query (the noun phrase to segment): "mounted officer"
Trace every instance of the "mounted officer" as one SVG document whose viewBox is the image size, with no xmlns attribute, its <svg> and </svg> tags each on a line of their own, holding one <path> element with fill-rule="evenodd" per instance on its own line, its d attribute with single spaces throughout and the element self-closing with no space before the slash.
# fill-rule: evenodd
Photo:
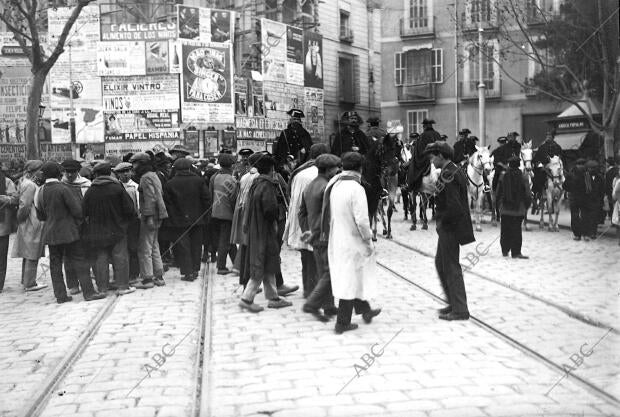
<svg viewBox="0 0 620 417">
<path fill-rule="evenodd" d="M 366 135 L 361 131 L 359 127 L 363 122 L 357 112 L 351 111 L 344 113 L 340 123 L 346 126 L 340 130 L 334 140 L 331 150 L 332 154 L 340 157 L 343 153 L 354 151 L 364 155 L 368 152 L 371 142 Z"/>
<path fill-rule="evenodd" d="M 281 173 L 288 164 L 289 155 L 292 158 L 297 166 L 307 161 L 309 157 L 309 152 L 312 145 L 312 139 L 308 131 L 303 127 L 301 119 L 305 117 L 303 111 L 293 108 L 286 113 L 291 117 L 287 128 L 283 130 L 275 143 L 273 147 L 273 153 L 276 163 L 276 171 Z"/>
</svg>

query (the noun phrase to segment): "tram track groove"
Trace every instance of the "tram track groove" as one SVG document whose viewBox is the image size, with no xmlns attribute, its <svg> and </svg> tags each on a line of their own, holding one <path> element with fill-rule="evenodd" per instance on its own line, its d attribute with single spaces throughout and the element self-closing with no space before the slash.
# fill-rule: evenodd
<svg viewBox="0 0 620 417">
<path fill-rule="evenodd" d="M 212 272 L 209 263 L 205 262 L 202 277 L 201 312 L 199 323 L 199 334 L 198 338 L 196 364 L 194 377 L 195 383 L 194 401 L 190 416 L 195 417 L 210 415 L 210 407 L 208 392 L 211 386 L 210 382 L 211 373 L 207 365 L 210 363 L 211 339 L 211 319 L 212 283 Z"/>
<path fill-rule="evenodd" d="M 52 394 L 73 366 L 79 359 L 97 333 L 103 322 L 112 312 L 120 297 L 107 298 L 104 305 L 82 333 L 77 340 L 41 384 L 34 390 L 32 396 L 33 400 L 18 413 L 18 416 L 29 417 L 35 417 L 40 415 L 44 410 L 50 399 Z"/>
<path fill-rule="evenodd" d="M 595 320 L 583 314 L 541 297 L 526 290 L 522 289 L 492 278 L 478 272 L 470 270 L 467 273 L 487 281 L 511 290 L 542 303 L 560 311 L 568 316 L 585 324 L 602 329 L 607 330 L 611 329 L 611 334 L 620 335 L 620 330 L 617 329 L 612 325 Z M 434 254 L 421 250 L 395 239 L 388 239 L 382 236 L 382 239 L 429 258 L 434 258 Z"/>
<path fill-rule="evenodd" d="M 600 388 L 586 379 L 565 370 L 562 365 L 558 364 L 551 359 L 520 342 L 494 326 L 475 316 L 470 314 L 470 320 L 479 327 L 502 340 L 525 354 L 555 371 L 559 371 L 567 379 L 571 380 L 593 394 L 607 402 L 616 406 L 620 406 L 620 400 L 613 395 Z M 447 305 L 447 301 L 437 294 L 391 268 L 381 262 L 377 261 L 379 266 L 394 276 L 409 283 L 419 290 L 435 300 Z"/>
</svg>

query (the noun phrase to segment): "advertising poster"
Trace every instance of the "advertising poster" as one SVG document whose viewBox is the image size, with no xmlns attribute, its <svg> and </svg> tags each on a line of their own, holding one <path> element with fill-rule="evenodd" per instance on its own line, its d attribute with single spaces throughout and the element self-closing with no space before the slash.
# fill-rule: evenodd
<svg viewBox="0 0 620 417">
<path fill-rule="evenodd" d="M 169 52 L 170 50 L 169 57 L 170 61 L 169 63 L 170 73 L 179 74 L 181 73 L 180 54 L 181 46 L 179 42 L 170 39 L 169 44 Z"/>
<path fill-rule="evenodd" d="M 292 84 L 304 86 L 304 61 L 303 46 L 304 38 L 302 29 L 288 25 L 287 30 L 287 51 L 286 74 L 286 82 Z"/>
<path fill-rule="evenodd" d="M 52 161 L 61 162 L 68 159 L 73 159 L 72 146 L 70 143 L 62 144 L 40 143 L 40 156 L 42 160 L 46 161 L 50 160 Z"/>
<path fill-rule="evenodd" d="M 26 144 L 0 143 L 0 163 L 4 164 L 9 169 L 13 169 L 17 168 L 18 161 L 26 161 Z"/>
<path fill-rule="evenodd" d="M 175 145 L 180 144 L 180 138 L 172 139 L 167 139 L 163 138 L 159 140 L 136 141 L 116 142 L 105 143 L 105 155 L 113 155 L 122 156 L 128 153 L 133 153 L 144 152 L 147 150 L 151 150 L 157 147 L 169 149 Z"/>
<path fill-rule="evenodd" d="M 239 149 L 243 149 L 245 148 L 250 149 L 254 152 L 262 152 L 266 150 L 266 142 L 263 140 L 248 140 L 238 139 L 237 141 L 237 145 Z"/>
<path fill-rule="evenodd" d="M 166 74 L 170 72 L 170 65 L 171 61 L 170 56 L 170 41 L 164 39 L 163 41 L 147 42 L 145 48 L 146 52 L 145 69 L 146 75 L 162 74 Z M 178 63 L 178 56 L 177 61 Z"/>
<path fill-rule="evenodd" d="M 290 84 L 271 82 L 263 82 L 264 103 L 266 110 L 266 116 L 269 118 L 284 119 L 288 121 L 289 117 L 286 112 L 293 108 L 304 109 L 304 88 L 300 86 Z"/>
<path fill-rule="evenodd" d="M 179 126 L 178 75 L 159 75 L 157 76 L 133 77 L 106 77 L 102 78 L 103 103 L 105 122 L 105 142 L 137 140 L 175 140 L 179 138 Z"/>
<path fill-rule="evenodd" d="M 184 144 L 186 148 L 190 151 L 192 155 L 199 152 L 199 130 L 184 130 Z"/>
<path fill-rule="evenodd" d="M 233 82 L 232 49 L 230 45 L 211 44 L 187 41 L 182 41 L 182 70 L 181 79 L 182 91 L 181 96 L 182 118 L 184 123 L 234 123 Z"/>
<path fill-rule="evenodd" d="M 27 109 L 28 97 L 30 89 L 30 66 L 3 66 L 0 70 L 0 142 L 25 142 L 25 135 L 27 116 Z"/>
<path fill-rule="evenodd" d="M 179 5 L 177 9 L 177 16 L 179 24 L 178 33 L 178 39 L 184 39 L 212 43 L 231 43 L 234 38 L 234 29 L 235 21 L 234 12 L 223 10 L 185 6 Z"/>
<path fill-rule="evenodd" d="M 287 42 L 287 25 L 267 19 L 261 19 L 261 45 L 262 69 L 263 79 L 266 81 L 271 81 L 286 82 Z"/>
<path fill-rule="evenodd" d="M 102 93 L 100 79 L 97 75 L 97 46 L 100 36 L 99 7 L 95 5 L 85 6 L 69 34 L 71 42 L 65 46 L 65 51 L 60 57 L 50 72 L 50 81 L 51 97 L 50 101 L 52 117 L 52 143 L 66 143 L 71 141 L 70 124 L 71 118 L 75 118 L 75 135 L 77 143 L 100 143 L 104 141 L 103 128 L 103 117 L 101 101 Z M 55 46 L 67 20 L 74 8 L 61 7 L 48 10 L 49 38 L 51 47 Z"/>
<path fill-rule="evenodd" d="M 11 32 L 0 32 L 0 56 L 6 56 L 17 57 L 19 56 L 24 57 L 26 56 L 22 48 L 14 37 L 14 34 Z"/>
<path fill-rule="evenodd" d="M 235 130 L 223 130 L 221 138 L 221 148 L 228 150 L 236 154 L 237 148 L 236 134 Z"/>
<path fill-rule="evenodd" d="M 148 23 L 125 23 L 101 24 L 101 41 L 150 41 L 172 39 L 177 36 L 177 27 L 175 22 L 152 22 Z"/>
<path fill-rule="evenodd" d="M 214 130 L 203 130 L 203 136 L 204 154 L 206 157 L 213 156 L 219 152 L 218 131 Z"/>
<path fill-rule="evenodd" d="M 121 42 L 98 42 L 97 51 L 97 75 L 102 76 L 121 76 L 142 75 L 146 74 L 145 42 L 137 41 L 126 41 Z"/>
<path fill-rule="evenodd" d="M 316 32 L 305 31 L 304 36 L 304 50 L 305 54 L 304 63 L 304 85 L 307 87 L 322 89 L 324 84 L 323 79 L 323 48 L 322 35 L 315 33 Z"/>
<path fill-rule="evenodd" d="M 248 114 L 248 104 L 247 100 L 248 92 L 248 79 L 240 77 L 235 77 L 234 83 L 235 99 L 235 115 L 239 115 L 244 116 Z"/>
<path fill-rule="evenodd" d="M 304 112 L 306 117 L 303 121 L 306 129 L 310 134 L 314 142 L 321 141 L 324 137 L 324 125 L 325 121 L 324 110 L 324 89 L 306 88 L 304 90 L 305 95 L 304 102 Z"/>
<path fill-rule="evenodd" d="M 287 127 L 288 120 L 282 120 L 260 117 L 243 117 L 240 116 L 236 117 L 235 126 L 238 140 L 260 140 L 264 141 L 267 140 L 272 141 L 278 137 L 281 131 Z M 263 144 L 263 150 L 265 149 Z"/>
</svg>

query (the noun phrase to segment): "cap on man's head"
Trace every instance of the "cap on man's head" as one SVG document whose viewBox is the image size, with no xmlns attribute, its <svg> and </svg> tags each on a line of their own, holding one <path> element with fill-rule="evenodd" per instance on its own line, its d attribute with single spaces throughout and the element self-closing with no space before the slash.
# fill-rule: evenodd
<svg viewBox="0 0 620 417">
<path fill-rule="evenodd" d="M 514 132 L 510 132 L 506 135 L 509 136 L 516 137 L 520 136 L 519 133 L 512 131 Z"/>
<path fill-rule="evenodd" d="M 413 132 L 409 134 L 409 138 L 411 139 L 415 139 L 419 138 L 420 135 L 417 132 Z"/>
<path fill-rule="evenodd" d="M 142 152 L 138 152 L 131 157 L 129 162 L 133 163 L 134 162 L 149 162 L 151 161 L 151 157 L 148 153 Z"/>
<path fill-rule="evenodd" d="M 468 139 L 475 142 L 479 141 L 478 137 L 474 136 L 469 136 Z"/>
<path fill-rule="evenodd" d="M 310 153 L 310 159 L 315 159 L 319 156 L 323 154 L 325 154 L 329 152 L 329 148 L 327 144 L 323 143 L 316 143 L 312 145 L 311 144 L 309 155 Z"/>
<path fill-rule="evenodd" d="M 458 134 L 465 135 L 471 134 L 471 131 L 467 128 L 465 128 L 458 132 L 460 133 Z"/>
<path fill-rule="evenodd" d="M 319 155 L 316 159 L 315 164 L 319 170 L 325 170 L 337 167 L 341 165 L 341 159 L 333 154 L 325 153 L 326 154 Z"/>
<path fill-rule="evenodd" d="M 435 121 L 433 119 L 429 119 L 425 118 L 424 120 L 423 118 L 422 125 L 430 125 L 435 124 Z"/>
<path fill-rule="evenodd" d="M 363 163 L 364 158 L 360 153 L 356 152 L 346 152 L 342 157 L 342 162 L 343 170 L 359 170 Z"/>
<path fill-rule="evenodd" d="M 239 149 L 238 154 L 241 156 L 248 156 L 253 154 L 255 152 L 251 149 L 247 148 L 244 148 L 240 150 Z"/>
<path fill-rule="evenodd" d="M 427 145 L 426 149 L 424 150 L 424 154 L 442 155 L 445 159 L 451 159 L 454 153 L 453 149 L 447 142 L 441 141 L 437 141 Z"/>
<path fill-rule="evenodd" d="M 232 154 L 224 153 L 220 153 L 218 157 L 218 162 L 221 167 L 228 168 L 232 166 L 236 161 L 236 159 Z"/>
<path fill-rule="evenodd" d="M 122 162 L 118 164 L 111 170 L 117 173 L 127 172 L 132 169 L 132 164 L 128 162 Z"/>
<path fill-rule="evenodd" d="M 380 123 L 380 118 L 375 116 L 368 118 L 367 123 L 372 126 L 378 126 Z"/>
<path fill-rule="evenodd" d="M 192 161 L 186 158 L 179 158 L 174 162 L 173 167 L 178 170 L 187 170 L 191 169 L 192 165 Z"/>
<path fill-rule="evenodd" d="M 191 152 L 181 144 L 175 144 L 169 151 L 169 153 L 176 152 L 181 153 L 187 155 L 189 155 Z"/>
<path fill-rule="evenodd" d="M 111 164 L 108 162 L 100 162 L 95 165 L 93 169 L 93 173 L 96 175 L 110 175 L 112 171 L 111 168 Z"/>
<path fill-rule="evenodd" d="M 507 141 L 507 137 L 503 136 L 499 137 L 498 136 L 497 142 L 500 143 L 506 143 Z"/>
<path fill-rule="evenodd" d="M 346 111 L 348 112 L 344 112 L 341 120 L 343 123 L 347 123 L 354 126 L 358 126 L 364 122 L 357 112 L 353 111 Z"/>
<path fill-rule="evenodd" d="M 587 160 L 584 158 L 578 158 L 575 162 L 576 165 L 583 165 L 585 164 Z"/>
<path fill-rule="evenodd" d="M 288 115 L 294 118 L 304 118 L 305 116 L 305 115 L 302 110 L 296 109 L 297 108 L 293 108 L 288 111 L 287 112 Z"/>
<path fill-rule="evenodd" d="M 256 169 L 260 171 L 267 171 L 273 166 L 275 166 L 275 160 L 272 155 L 267 152 L 263 152 L 263 153 L 251 155 L 253 156 L 257 155 L 259 156 L 253 164 Z"/>
<path fill-rule="evenodd" d="M 79 161 L 73 159 L 69 159 L 64 161 L 61 163 L 62 168 L 66 171 L 76 172 L 80 170 L 82 166 L 81 165 Z"/>
<path fill-rule="evenodd" d="M 41 167 L 41 171 L 45 179 L 56 178 L 60 177 L 61 171 L 61 165 L 56 162 L 52 161 L 49 161 L 44 163 Z"/>
<path fill-rule="evenodd" d="M 32 173 L 37 171 L 41 168 L 44 163 L 40 160 L 28 160 L 24 165 L 24 170 L 29 173 Z"/>
<path fill-rule="evenodd" d="M 598 169 L 599 167 L 599 165 L 597 161 L 593 160 L 588 160 L 585 164 L 585 168 L 588 169 Z"/>
<path fill-rule="evenodd" d="M 444 134 L 443 133 L 440 137 L 442 141 L 446 141 L 448 138 L 448 136 Z"/>
</svg>

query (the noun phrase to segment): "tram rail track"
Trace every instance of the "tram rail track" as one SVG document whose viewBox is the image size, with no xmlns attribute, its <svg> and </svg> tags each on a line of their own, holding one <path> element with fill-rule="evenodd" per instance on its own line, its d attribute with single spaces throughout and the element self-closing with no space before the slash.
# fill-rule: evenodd
<svg viewBox="0 0 620 417">
<path fill-rule="evenodd" d="M 37 417 L 43 414 L 50 401 L 72 369 L 79 361 L 82 356 L 98 333 L 107 318 L 114 313 L 114 309 L 118 303 L 120 296 L 109 296 L 95 317 L 81 333 L 79 337 L 46 377 L 32 392 L 32 401 L 17 412 L 18 417 Z M 208 362 L 208 356 L 210 352 L 210 328 L 211 292 L 209 276 L 209 264 L 204 262 L 201 274 L 202 281 L 200 298 L 201 306 L 197 325 L 198 337 L 193 369 L 194 390 L 192 396 L 191 410 L 189 416 L 196 417 L 207 414 L 209 405 L 208 398 L 209 380 L 210 375 L 203 370 Z"/>
<path fill-rule="evenodd" d="M 520 351 L 551 369 L 560 372 L 565 378 L 570 380 L 612 405 L 620 407 L 620 400 L 616 396 L 606 391 L 587 379 L 580 376 L 572 372 L 567 372 L 563 366 L 547 356 L 527 346 L 505 332 L 476 315 L 470 315 L 470 321 L 476 325 L 507 343 Z M 378 260 L 377 265 L 394 276 L 410 284 L 420 291 L 436 301 L 446 304 L 448 303 L 439 295 L 408 277 L 391 268 Z M 432 256 L 393 239 L 384 239 L 384 240 L 403 247 L 426 257 Z M 532 296 L 526 292 L 511 287 L 496 281 L 488 279 L 491 282 L 509 289 L 514 290 L 526 296 Z M 553 308 L 557 308 L 557 306 L 546 302 L 538 297 L 530 297 L 536 300 L 544 303 Z M 591 323 L 581 319 L 585 324 L 594 325 Z M 483 275 L 475 274 L 480 277 L 486 279 Z M 579 318 L 568 315 L 573 318 L 579 320 Z M 610 330 L 609 326 L 603 328 Z"/>
</svg>

